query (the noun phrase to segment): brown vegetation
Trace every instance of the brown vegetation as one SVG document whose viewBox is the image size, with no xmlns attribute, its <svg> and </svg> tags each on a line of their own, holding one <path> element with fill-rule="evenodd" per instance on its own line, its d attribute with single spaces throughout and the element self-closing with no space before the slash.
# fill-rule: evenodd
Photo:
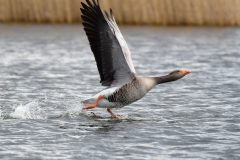
<svg viewBox="0 0 240 160">
<path fill-rule="evenodd" d="M 102 6 L 106 9 L 111 7 L 118 22 L 124 24 L 143 24 L 166 25 L 240 25 L 240 0 L 100 0 Z M 71 23 L 80 21 L 80 13 L 79 9 L 81 0 L 0 0 L 0 21 L 5 22 L 22 22 L 55 23 Z"/>
</svg>

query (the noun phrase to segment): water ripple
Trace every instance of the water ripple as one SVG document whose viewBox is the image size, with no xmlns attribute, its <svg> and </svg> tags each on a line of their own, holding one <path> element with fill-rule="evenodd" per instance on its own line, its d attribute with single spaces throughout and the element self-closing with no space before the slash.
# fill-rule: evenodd
<svg viewBox="0 0 240 160">
<path fill-rule="evenodd" d="M 187 68 L 193 73 L 177 82 L 161 85 L 155 88 L 141 100 L 119 110 L 113 111 L 125 117 L 120 120 L 112 120 L 104 109 L 97 109 L 87 112 L 82 110 L 81 101 L 103 89 L 100 85 L 96 66 L 85 36 L 81 26 L 75 25 L 71 26 L 29 25 L 0 25 L 1 38 L 0 43 L 0 139 L 0 159 L 124 159 L 182 159 L 239 159 L 240 141 L 240 110 L 239 106 L 240 78 L 239 70 L 240 66 L 240 42 L 239 38 L 240 32 L 239 28 L 188 28 L 174 27 L 170 28 L 146 27 L 121 27 L 131 50 L 134 63 L 139 74 L 148 75 L 162 75 L 176 69 Z"/>
</svg>

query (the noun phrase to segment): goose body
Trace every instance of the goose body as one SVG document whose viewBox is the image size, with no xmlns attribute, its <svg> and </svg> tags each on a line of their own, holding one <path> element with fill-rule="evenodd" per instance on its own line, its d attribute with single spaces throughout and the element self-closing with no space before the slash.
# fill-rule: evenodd
<svg viewBox="0 0 240 160">
<path fill-rule="evenodd" d="M 94 55 L 101 80 L 100 83 L 108 88 L 88 99 L 83 101 L 84 109 L 92 109 L 96 107 L 103 108 L 107 108 L 107 110 L 111 115 L 111 116 L 116 118 L 116 115 L 112 113 L 111 108 L 120 108 L 130 104 L 140 99 L 146 95 L 153 87 L 159 84 L 174 81 L 179 79 L 191 72 L 184 70 L 177 70 L 170 73 L 168 75 L 156 77 L 146 77 L 137 75 L 132 61 L 131 54 L 126 42 L 123 37 L 117 25 L 113 15 L 112 11 L 103 13 L 100 7 L 98 0 L 86 0 L 86 3 L 82 3 L 81 13 L 82 21 L 84 28 L 90 44 L 91 49 Z"/>
<path fill-rule="evenodd" d="M 114 87 L 106 89 L 100 92 L 91 98 L 84 101 L 82 102 L 85 103 L 92 103 L 96 101 L 99 96 L 103 96 L 104 98 L 100 101 L 96 107 L 103 108 L 120 108 L 132 103 L 140 99 L 145 96 L 146 93 L 155 85 L 155 81 L 149 78 L 148 79 L 143 77 L 136 77 L 128 83 L 125 84 L 120 87 Z"/>
</svg>

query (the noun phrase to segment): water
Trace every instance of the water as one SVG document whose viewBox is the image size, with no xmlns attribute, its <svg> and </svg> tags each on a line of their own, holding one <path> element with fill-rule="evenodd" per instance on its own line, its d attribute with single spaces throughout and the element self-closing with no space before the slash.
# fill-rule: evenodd
<svg viewBox="0 0 240 160">
<path fill-rule="evenodd" d="M 193 73 L 176 82 L 157 86 L 143 99 L 119 110 L 113 110 L 125 117 L 121 120 L 112 120 L 104 109 L 97 109 L 86 112 L 81 111 L 82 106 L 80 102 L 103 89 L 100 85 L 97 69 L 86 38 L 81 26 L 77 25 L 69 26 L 33 25 L 0 25 L 0 145 L 0 156 L 2 160 L 7 159 L 93 159 L 145 159 L 157 160 L 165 159 L 240 159 L 240 108 L 239 104 L 240 80 L 239 72 L 240 66 L 240 29 L 236 28 L 168 28 L 146 27 L 121 27 L 122 30 L 132 52 L 134 64 L 138 73 L 144 75 L 162 75 L 176 69 L 189 69 Z"/>
</svg>

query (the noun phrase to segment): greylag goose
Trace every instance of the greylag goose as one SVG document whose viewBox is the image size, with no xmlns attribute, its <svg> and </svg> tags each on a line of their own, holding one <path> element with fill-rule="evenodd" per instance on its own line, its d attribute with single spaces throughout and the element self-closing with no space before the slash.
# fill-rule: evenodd
<svg viewBox="0 0 240 160">
<path fill-rule="evenodd" d="M 140 99 L 146 95 L 153 87 L 159 84 L 178 80 L 191 72 L 184 70 L 177 70 L 170 73 L 168 75 L 155 77 L 146 77 L 137 75 L 133 64 L 130 51 L 120 31 L 114 18 L 112 10 L 110 8 L 110 12 L 102 12 L 98 0 L 86 0 L 85 4 L 82 2 L 81 12 L 82 22 L 85 31 L 90 44 L 91 49 L 94 55 L 101 80 L 100 83 L 107 88 L 89 99 L 85 100 L 82 102 L 84 106 L 83 109 L 92 109 L 96 107 L 102 108 L 106 108 L 113 118 L 118 118 L 110 109 L 116 108 L 120 108 L 124 106 L 128 105 Z"/>
</svg>

